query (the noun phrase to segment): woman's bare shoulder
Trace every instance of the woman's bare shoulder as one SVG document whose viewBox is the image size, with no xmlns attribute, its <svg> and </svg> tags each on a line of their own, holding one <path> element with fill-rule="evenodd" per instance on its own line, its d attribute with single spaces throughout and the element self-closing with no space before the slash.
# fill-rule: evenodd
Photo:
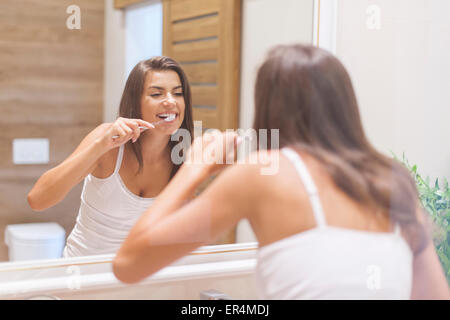
<svg viewBox="0 0 450 320">
<path fill-rule="evenodd" d="M 300 183 L 299 174 L 293 162 L 278 148 L 273 150 L 262 150 L 252 153 L 248 161 L 255 164 L 246 168 L 249 175 L 248 180 L 252 180 L 256 182 L 256 186 L 260 192 L 263 192 L 270 201 L 284 201 L 293 197 L 299 199 L 307 200 L 307 193 L 304 185 Z M 321 171 L 320 167 L 315 159 L 308 153 L 302 152 L 301 155 L 306 165 L 311 172 L 313 172 L 316 177 Z"/>
<path fill-rule="evenodd" d="M 118 155 L 119 151 L 119 147 L 116 147 L 106 152 L 98 159 L 97 164 L 93 171 L 91 173 L 94 177 L 103 179 L 108 177 L 113 174 L 117 160 Z"/>
<path fill-rule="evenodd" d="M 94 177 L 102 179 L 106 178 L 112 175 L 114 171 L 119 148 L 115 148 L 107 152 L 99 159 L 96 167 L 91 173 Z"/>
<path fill-rule="evenodd" d="M 271 194 L 274 188 L 277 188 L 283 182 L 285 175 L 285 163 L 286 159 L 280 157 L 280 152 L 277 150 L 263 150 L 253 152 L 247 156 L 240 159 L 233 165 L 228 168 L 221 173 L 221 178 L 219 181 L 232 187 L 235 193 L 244 194 L 249 197 L 253 194 L 259 198 L 266 193 Z"/>
</svg>

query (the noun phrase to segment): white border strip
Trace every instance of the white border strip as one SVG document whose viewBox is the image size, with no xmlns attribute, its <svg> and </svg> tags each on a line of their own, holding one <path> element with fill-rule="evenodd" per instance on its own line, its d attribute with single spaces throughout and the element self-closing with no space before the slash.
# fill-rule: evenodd
<svg viewBox="0 0 450 320">
<path fill-rule="evenodd" d="M 320 0 L 314 0 L 313 7 L 313 32 L 312 41 L 313 45 L 317 47 L 319 46 L 318 41 L 319 43 L 318 33 L 320 29 L 320 16 L 319 12 L 320 4 Z"/>
<path fill-rule="evenodd" d="M 338 0 L 314 0 L 314 16 L 313 39 L 313 45 L 325 49 L 336 55 L 337 22 Z"/>
<path fill-rule="evenodd" d="M 78 266 L 106 264 L 111 263 L 114 257 L 114 254 L 109 254 L 107 255 L 84 256 L 80 257 L 66 258 L 42 260 L 21 261 L 13 262 L 4 262 L 0 263 L 0 273 L 5 272 L 18 272 L 28 270 L 34 270 L 58 268 L 73 266 Z M 243 252 L 249 252 L 250 255 L 254 255 L 258 247 L 258 242 L 245 242 L 247 243 L 242 243 L 218 245 L 209 245 L 200 247 L 181 259 L 186 260 L 199 260 L 198 256 L 210 255 L 212 259 L 216 259 L 212 256 L 217 256 L 217 254 L 229 254 Z"/>
</svg>

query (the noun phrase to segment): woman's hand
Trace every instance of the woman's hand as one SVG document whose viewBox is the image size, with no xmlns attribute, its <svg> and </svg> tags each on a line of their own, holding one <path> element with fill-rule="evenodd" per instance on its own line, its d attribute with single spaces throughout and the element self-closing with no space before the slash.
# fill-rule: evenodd
<svg viewBox="0 0 450 320">
<path fill-rule="evenodd" d="M 209 175 L 221 170 L 228 164 L 233 164 L 236 158 L 237 152 L 237 147 L 240 141 L 240 139 L 236 132 L 226 131 L 228 132 L 221 132 L 218 130 L 212 131 L 210 130 L 202 136 L 195 138 L 189 150 L 187 158 L 185 162 L 187 166 L 192 166 L 198 169 L 205 170 L 205 173 Z"/>
<path fill-rule="evenodd" d="M 97 127 L 87 135 L 71 155 L 60 164 L 44 173 L 38 180 L 28 195 L 28 201 L 32 209 L 36 211 L 41 211 L 53 206 L 61 201 L 74 186 L 79 183 L 90 173 L 97 167 L 102 156 L 110 150 L 125 143 L 131 139 L 134 141 L 139 138 L 141 131 L 138 126 L 146 128 L 154 128 L 152 124 L 140 119 L 131 119 L 119 118 L 113 123 L 103 123 Z M 112 137 L 117 136 L 117 138 Z"/>
<path fill-rule="evenodd" d="M 138 127 L 151 128 L 155 126 L 148 122 L 141 119 L 132 119 L 119 117 L 115 122 L 110 124 L 110 126 L 104 133 L 101 138 L 102 144 L 105 145 L 108 150 L 123 145 L 131 139 L 133 143 L 139 138 L 142 131 L 144 131 Z"/>
</svg>

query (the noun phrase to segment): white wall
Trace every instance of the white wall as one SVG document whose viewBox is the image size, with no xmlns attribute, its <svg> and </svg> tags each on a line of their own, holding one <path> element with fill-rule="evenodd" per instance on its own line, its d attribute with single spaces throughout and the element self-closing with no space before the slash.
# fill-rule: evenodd
<svg viewBox="0 0 450 320">
<path fill-rule="evenodd" d="M 127 78 L 130 72 L 139 61 L 148 59 L 154 56 L 158 56 L 162 55 L 163 30 L 163 12 L 161 0 L 151 0 L 139 5 L 132 6 L 125 11 L 125 48 L 126 52 L 125 57 L 125 78 Z"/>
<path fill-rule="evenodd" d="M 391 150 L 400 155 L 404 152 L 411 163 L 417 164 L 420 173 L 434 177 L 450 177 L 450 148 L 448 140 L 450 136 L 450 17 L 450 0 L 338 0 L 337 56 L 341 59 L 350 72 L 359 102 L 364 126 L 370 139 L 379 150 L 387 154 Z M 380 13 L 380 29 L 372 29 L 374 16 L 366 12 L 370 5 L 377 5 Z"/>
</svg>

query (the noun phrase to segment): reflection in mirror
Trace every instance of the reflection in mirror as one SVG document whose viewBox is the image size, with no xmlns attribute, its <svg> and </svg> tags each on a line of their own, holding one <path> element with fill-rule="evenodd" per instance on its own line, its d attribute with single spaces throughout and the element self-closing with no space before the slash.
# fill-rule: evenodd
<svg viewBox="0 0 450 320">
<path fill-rule="evenodd" d="M 80 199 L 84 183 L 81 166 L 71 170 L 77 175 L 69 178 L 60 178 L 60 184 L 43 179 L 50 176 L 48 170 L 64 168 L 63 164 L 66 159 L 79 155 L 82 141 L 93 149 L 86 137 L 93 134 L 100 124 L 114 122 L 119 112 L 119 106 L 127 77 L 138 61 L 163 54 L 163 7 L 161 1 L 147 1 L 116 10 L 113 0 L 91 2 L 78 1 L 79 12 L 67 9 L 72 3 L 60 2 L 56 8 L 44 1 L 39 4 L 29 4 L 29 10 L 21 10 L 10 0 L 1 3 L 6 31 L 0 33 L 2 44 L 2 74 L 9 79 L 1 85 L 5 115 L 1 121 L 6 133 L 2 143 L 5 151 L 2 160 L 0 250 L 0 261 L 53 258 L 61 255 L 66 241 L 74 231 L 80 207 L 87 206 Z M 241 44 L 240 101 L 233 106 L 242 105 L 238 110 L 240 121 L 231 127 L 250 128 L 253 111 L 253 75 L 267 48 L 280 42 L 310 42 L 312 30 L 312 0 L 300 5 L 297 1 L 287 1 L 282 9 L 271 0 L 257 1 L 244 0 L 242 4 L 241 35 L 246 38 Z M 204 96 L 201 91 L 209 92 L 211 83 L 218 82 L 221 68 L 203 74 L 195 69 L 196 63 L 181 63 L 191 82 L 193 100 L 196 106 L 209 105 L 208 95 Z M 132 179 L 133 170 L 139 167 L 135 164 L 121 178 L 122 186 L 126 187 L 130 196 L 138 199 L 155 195 L 164 184 L 164 179 L 146 189 L 145 184 Z M 254 241 L 255 237 L 246 222 L 242 222 L 237 229 L 217 242 L 224 243 Z M 101 157 L 110 167 L 97 169 L 97 178 L 106 178 L 114 169 L 118 154 L 106 153 Z M 287 26 L 276 23 L 288 9 L 302 13 L 304 19 L 299 20 L 297 15 L 289 17 Z M 195 35 L 195 23 L 203 24 L 204 20 L 187 20 L 194 29 L 183 31 Z M 205 113 L 200 108 L 193 118 L 200 121 Z M 29 194 L 31 203 L 39 212 L 32 211 L 27 200 Z M 124 161 L 129 163 L 132 153 L 125 153 Z M 175 36 L 184 36 L 177 25 Z M 259 36 L 261 28 L 265 28 L 265 38 Z M 205 17 L 208 21 L 215 19 L 213 13 Z M 273 24 L 266 23 L 274 15 Z M 193 38 L 185 42 L 196 44 Z M 87 241 L 93 247 L 97 241 Z M 79 251 L 80 254 L 96 252 Z M 200 44 L 205 39 L 197 39 Z M 148 135 L 150 129 L 142 134 Z M 88 217 L 95 220 L 98 216 Z M 35 186 L 41 176 L 41 181 Z"/>
</svg>

